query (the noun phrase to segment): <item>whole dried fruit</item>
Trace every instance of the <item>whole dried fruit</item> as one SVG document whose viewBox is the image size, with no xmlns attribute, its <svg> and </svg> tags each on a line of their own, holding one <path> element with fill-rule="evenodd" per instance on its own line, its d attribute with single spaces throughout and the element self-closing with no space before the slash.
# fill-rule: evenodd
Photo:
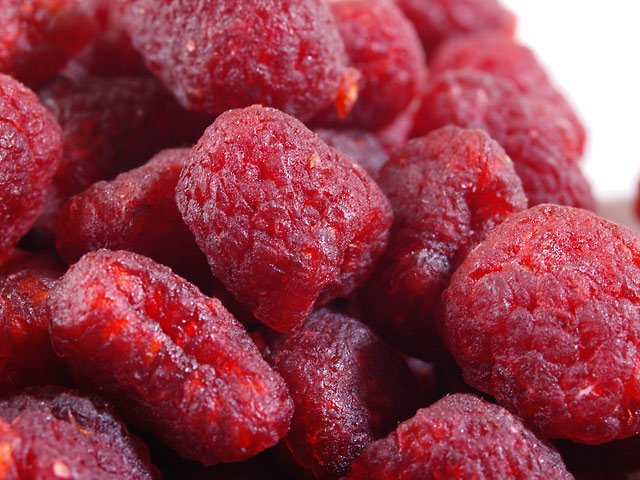
<svg viewBox="0 0 640 480">
<path fill-rule="evenodd" d="M 36 479 L 72 479 L 119 480 L 124 478 L 134 480 L 148 480 L 161 478 L 159 473 L 151 463 L 147 449 L 137 438 L 131 436 L 111 407 L 98 398 L 83 396 L 76 392 L 56 387 L 43 387 L 26 390 L 0 400 L 0 477 L 7 480 Z"/>
<path fill-rule="evenodd" d="M 455 37 L 443 43 L 436 51 L 430 63 L 430 67 L 434 76 L 449 70 L 468 69 L 484 71 L 508 80 L 520 91 L 534 98 L 539 98 L 554 104 L 567 118 L 575 130 L 579 143 L 579 153 L 583 154 L 586 138 L 585 129 L 572 107 L 562 94 L 554 86 L 533 52 L 528 48 L 516 42 L 513 37 L 500 32 L 486 32 L 473 35 Z"/>
<path fill-rule="evenodd" d="M 333 104 L 342 115 L 347 113 L 357 94 L 357 74 L 346 67 L 346 57 L 343 44 L 327 4 L 322 0 L 222 0 L 211 3 L 194 0 L 171 0 L 160 2 L 153 0 L 119 0 L 123 10 L 123 22 L 131 36 L 133 44 L 144 56 L 148 66 L 171 90 L 183 105 L 192 110 L 205 110 L 217 114 L 232 108 L 244 107 L 257 103 L 275 107 L 304 120 Z"/>
<path fill-rule="evenodd" d="M 395 0 L 404 13 L 413 23 L 428 55 L 443 41 L 451 37 L 469 33 L 485 31 L 500 31 L 510 35 L 514 34 L 516 23 L 515 16 L 503 8 L 497 0 Z"/>
<path fill-rule="evenodd" d="M 337 124 L 344 123 L 350 127 L 371 130 L 380 128 L 390 123 L 401 113 L 407 109 L 413 98 L 420 96 L 423 90 L 427 75 L 426 61 L 423 49 L 412 25 L 393 2 L 386 0 L 332 0 L 329 4 L 344 43 L 350 63 L 361 72 L 358 99 L 353 108 L 342 123 L 334 111 L 326 113 L 318 120 L 322 123 Z"/>
<path fill-rule="evenodd" d="M 513 215 L 491 233 L 467 258 L 453 276 L 442 300 L 441 330 L 446 344 L 460 366 L 466 381 L 475 388 L 495 396 L 498 402 L 519 415 L 548 438 L 567 438 L 580 443 L 599 444 L 640 433 L 640 236 L 584 210 L 550 205 L 543 205 Z"/>
<path fill-rule="evenodd" d="M 291 401 L 282 378 L 268 366 L 244 330 L 216 299 L 206 297 L 194 286 L 172 273 L 170 269 L 132 252 L 100 250 L 86 255 L 63 276 L 50 298 L 52 315 L 51 334 L 54 346 L 80 383 L 88 385 L 113 401 L 129 419 L 147 429 L 180 454 L 205 464 L 238 461 L 248 458 L 273 445 L 287 432 L 292 412 Z"/>
<path fill-rule="evenodd" d="M 212 272 L 239 301 L 251 309 L 258 320 L 278 331 L 288 331 L 302 323 L 316 303 L 322 304 L 336 297 L 347 296 L 369 276 L 385 246 L 392 217 L 388 201 L 366 172 L 350 160 L 329 147 L 297 120 L 274 109 L 254 106 L 241 110 L 232 110 L 221 115 L 205 133 L 188 159 L 177 187 L 177 202 L 183 218 L 194 234 L 201 249 L 207 256 Z"/>
<path fill-rule="evenodd" d="M 274 347 L 272 363 L 284 378 L 294 401 L 295 411 L 290 431 L 284 441 L 284 447 L 298 465 L 319 479 L 338 478 L 347 472 L 351 462 L 369 442 L 382 437 L 394 429 L 398 422 L 410 417 L 415 412 L 418 392 L 417 385 L 403 358 L 383 342 L 370 330 L 354 318 L 322 310 L 312 314 L 306 322 Z"/>
<path fill-rule="evenodd" d="M 65 143 L 63 159 L 47 197 L 44 210 L 37 227 L 45 233 L 53 233 L 61 208 L 69 197 L 81 192 L 99 180 L 110 180 L 119 173 L 140 165 L 163 148 L 189 145 L 199 137 L 210 122 L 208 115 L 195 114 L 184 111 L 158 81 L 150 77 L 126 77 L 106 78 L 92 77 L 77 84 L 67 81 L 58 81 L 41 93 L 43 103 L 53 111 L 63 130 Z"/>
<path fill-rule="evenodd" d="M 82 0 L 0 0 L 0 72 L 10 75 L 33 88 L 38 88 L 57 73 L 73 55 L 79 52 L 92 38 L 95 28 L 90 11 Z"/>
<path fill-rule="evenodd" d="M 376 180 L 382 167 L 388 160 L 388 155 L 374 134 L 363 130 L 346 130 L 316 129 L 315 132 L 322 141 L 339 152 L 345 155 L 358 164 L 375 180 Z"/>
<path fill-rule="evenodd" d="M 11 249 L 29 229 L 39 215 L 45 196 L 61 158 L 63 145 L 61 131 L 52 114 L 42 106 L 33 92 L 9 76 L 0 74 L 0 226 L 0 255 Z"/>
<path fill-rule="evenodd" d="M 567 471 L 559 454 L 552 445 L 538 438 L 522 424 L 521 420 L 500 407 L 468 394 L 455 394 L 443 398 L 432 406 L 421 410 L 411 419 L 399 425 L 396 430 L 384 439 L 371 443 L 353 463 L 351 473 L 345 480 L 378 480 L 471 479 L 496 480 L 510 479 L 519 480 L 572 480 L 573 476 Z"/>
<path fill-rule="evenodd" d="M 211 277 L 205 257 L 199 249 L 192 234 L 183 222 L 175 201 L 175 189 L 183 166 L 190 149 L 163 150 L 144 165 L 120 175 L 110 182 L 98 182 L 83 192 L 71 198 L 62 211 L 59 219 L 56 237 L 57 250 L 64 261 L 71 265 L 88 252 L 104 248 L 115 250 L 121 249 L 139 253 L 170 267 L 177 273 L 199 284 L 209 283 Z"/>
<path fill-rule="evenodd" d="M 361 305 L 366 314 L 364 318 L 393 343 L 412 355 L 424 358 L 438 356 L 442 343 L 436 331 L 433 314 L 452 273 L 466 256 L 497 225 L 510 215 L 527 207 L 527 200 L 512 164 L 500 146 L 482 131 L 461 129 L 456 127 L 445 127 L 412 141 L 395 153 L 380 174 L 378 183 L 389 199 L 394 211 L 394 222 L 388 247 L 377 268 L 361 295 Z"/>
<path fill-rule="evenodd" d="M 38 384 L 55 383 L 64 379 L 64 367 L 52 350 L 48 328 L 50 317 L 46 304 L 49 294 L 64 271 L 63 267 L 56 261 L 16 250 L 0 256 L 0 395 L 22 387 Z"/>
<path fill-rule="evenodd" d="M 514 162 L 516 172 L 521 179 L 530 204 L 553 203 L 595 210 L 595 202 L 589 186 L 578 164 L 582 148 L 575 129 L 564 113 L 547 100 L 531 98 L 516 89 L 511 82 L 488 73 L 471 70 L 456 70 L 443 73 L 434 78 L 428 88 L 414 126 L 414 134 L 420 135 L 449 124 L 467 128 L 483 129 L 502 146 Z"/>
</svg>

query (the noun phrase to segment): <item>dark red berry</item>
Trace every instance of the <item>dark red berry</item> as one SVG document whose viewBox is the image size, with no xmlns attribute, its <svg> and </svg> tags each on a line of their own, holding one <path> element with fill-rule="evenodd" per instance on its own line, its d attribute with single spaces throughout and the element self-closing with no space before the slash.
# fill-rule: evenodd
<svg viewBox="0 0 640 480">
<path fill-rule="evenodd" d="M 88 385 L 115 403 L 130 420 L 146 428 L 181 455 L 207 464 L 238 461 L 248 458 L 273 445 L 287 433 L 292 412 L 292 403 L 282 378 L 268 366 L 244 330 L 216 299 L 206 297 L 194 286 L 172 273 L 169 269 L 135 253 L 101 250 L 86 255 L 65 274 L 49 299 L 53 317 L 51 333 L 54 346 L 81 384 Z"/>
<path fill-rule="evenodd" d="M 0 477 L 7 480 L 45 479 L 98 480 L 149 480 L 162 478 L 156 468 L 151 464 L 148 451 L 142 442 L 131 435 L 110 406 L 98 398 L 83 396 L 76 392 L 56 387 L 43 387 L 26 390 L 0 400 Z"/>
<path fill-rule="evenodd" d="M 381 172 L 378 182 L 390 201 L 394 211 L 394 222 L 388 247 L 377 268 L 361 295 L 361 303 L 366 319 L 395 344 L 412 355 L 424 358 L 439 356 L 442 343 L 436 331 L 434 320 L 434 312 L 453 272 L 470 251 L 498 224 L 514 213 L 527 208 L 527 200 L 520 181 L 503 149 L 484 132 L 477 130 L 466 130 L 455 127 L 445 127 L 412 141 L 395 153 Z"/>
<path fill-rule="evenodd" d="M 414 134 L 422 135 L 432 130 L 451 124 L 466 128 L 483 129 L 502 146 L 514 162 L 516 171 L 521 179 L 530 204 L 552 203 L 579 207 L 594 210 L 595 203 L 591 190 L 577 162 L 583 150 L 575 129 L 564 113 L 548 100 L 533 98 L 517 90 L 511 82 L 488 73 L 472 70 L 454 70 L 436 76 L 429 85 L 415 123 Z"/>
<path fill-rule="evenodd" d="M 382 437 L 394 429 L 398 422 L 410 417 L 416 410 L 418 392 L 417 385 L 403 358 L 379 339 L 372 331 L 354 318 L 323 310 L 313 313 L 306 322 L 273 348 L 273 364 L 284 378 L 294 401 L 294 415 L 290 431 L 284 441 L 284 446 L 293 460 L 317 479 L 341 478 L 348 470 L 351 462 L 369 442 Z"/>
<path fill-rule="evenodd" d="M 333 104 L 344 116 L 357 95 L 357 74 L 346 67 L 346 57 L 343 44 L 326 2 L 319 0 L 223 0 L 212 3 L 193 0 L 172 0 L 161 2 L 153 0 L 121 0 L 124 24 L 131 35 L 133 44 L 144 56 L 148 66 L 173 92 L 184 106 L 193 110 L 206 110 L 216 114 L 234 108 L 244 107 L 257 103 L 278 108 L 304 120 Z"/>
<path fill-rule="evenodd" d="M 637 234 L 584 210 L 550 205 L 542 205 L 513 215 L 488 235 L 487 239 L 470 254 L 454 275 L 442 299 L 441 331 L 444 339 L 470 385 L 497 398 L 498 402 L 517 414 L 548 438 L 567 438 L 580 443 L 599 444 L 640 433 L 640 238 Z"/>
<path fill-rule="evenodd" d="M 0 226 L 0 254 L 9 251 L 29 229 L 39 215 L 45 196 L 61 158 L 63 145 L 61 131 L 52 114 L 40 104 L 38 98 L 33 92 L 11 77 L 0 74 Z"/>
<path fill-rule="evenodd" d="M 201 249 L 206 254 L 213 273 L 238 300 L 251 309 L 258 320 L 279 331 L 288 331 L 301 324 L 315 305 L 325 303 L 333 298 L 347 296 L 368 277 L 385 246 L 392 218 L 389 203 L 374 182 L 362 168 L 327 145 L 297 120 L 275 109 L 254 106 L 246 109 L 229 111 L 219 117 L 198 142 L 186 164 L 177 188 L 177 202 L 183 218 L 194 234 Z"/>
<path fill-rule="evenodd" d="M 400 424 L 396 430 L 384 439 L 371 443 L 352 465 L 352 472 L 345 480 L 377 480 L 472 479 L 495 480 L 511 479 L 518 480 L 572 480 L 573 476 L 568 472 L 559 454 L 552 445 L 538 438 L 522 424 L 521 420 L 502 408 L 467 394 L 455 394 L 443 398 L 432 406 L 418 411 L 415 417 Z"/>
</svg>

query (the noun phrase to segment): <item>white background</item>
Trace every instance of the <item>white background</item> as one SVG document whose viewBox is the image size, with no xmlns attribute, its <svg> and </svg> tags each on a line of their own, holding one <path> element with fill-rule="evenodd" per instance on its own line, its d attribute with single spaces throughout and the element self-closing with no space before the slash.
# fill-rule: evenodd
<svg viewBox="0 0 640 480">
<path fill-rule="evenodd" d="M 589 129 L 589 146 L 584 166 L 600 204 L 600 211 L 602 215 L 633 226 L 630 207 L 640 177 L 640 0 L 502 0 L 503 4 L 518 16 L 518 37 L 536 52 L 550 74 L 576 107 Z"/>
</svg>

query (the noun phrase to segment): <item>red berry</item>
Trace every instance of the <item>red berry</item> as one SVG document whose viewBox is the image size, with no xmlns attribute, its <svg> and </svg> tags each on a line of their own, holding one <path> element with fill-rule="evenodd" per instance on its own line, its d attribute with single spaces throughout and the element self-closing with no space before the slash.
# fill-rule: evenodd
<svg viewBox="0 0 640 480">
<path fill-rule="evenodd" d="M 416 383 L 403 358 L 379 339 L 364 325 L 350 317 L 323 310 L 313 313 L 307 321 L 273 348 L 273 364 L 285 379 L 294 401 L 295 411 L 290 430 L 283 444 L 295 462 L 302 468 L 309 471 L 315 478 L 339 478 L 347 472 L 351 462 L 369 442 L 382 437 L 394 429 L 398 422 L 410 417 L 416 410 L 418 392 Z"/>
<path fill-rule="evenodd" d="M 61 158 L 63 145 L 61 131 L 52 114 L 41 105 L 36 95 L 30 90 L 9 76 L 0 74 L 0 226 L 0 254 L 9 251 L 30 228 L 39 215 L 45 196 Z"/>
<path fill-rule="evenodd" d="M 440 127 L 451 124 L 466 128 L 483 129 L 502 146 L 514 162 L 516 171 L 521 179 L 530 204 L 551 203 L 594 209 L 595 203 L 591 190 L 578 164 L 582 148 L 575 129 L 564 113 L 547 100 L 531 98 L 516 89 L 511 82 L 488 73 L 471 70 L 456 70 L 443 73 L 434 78 L 429 86 L 416 119 L 414 134 L 422 135 Z"/>
<path fill-rule="evenodd" d="M 521 420 L 500 407 L 468 394 L 455 394 L 443 398 L 432 406 L 418 411 L 415 417 L 400 424 L 396 430 L 384 439 L 371 443 L 353 463 L 352 472 L 344 480 L 377 480 L 472 479 L 495 480 L 511 479 L 518 480 L 572 480 L 573 476 L 567 471 L 559 454 L 552 445 L 538 438 L 522 424 Z"/>
<path fill-rule="evenodd" d="M 82 396 L 75 392 L 56 387 L 32 388 L 0 400 L 0 477 L 7 480 L 38 479 L 63 479 L 82 480 L 86 479 L 117 480 L 123 479 L 140 480 L 160 479 L 160 474 L 151 463 L 147 449 L 138 439 L 130 435 L 111 407 L 98 398 Z"/>
<path fill-rule="evenodd" d="M 192 110 L 206 110 L 216 114 L 234 108 L 244 107 L 257 103 L 278 108 L 304 120 L 335 103 L 341 108 L 355 99 L 350 96 L 357 95 L 356 76 L 346 66 L 346 57 L 343 44 L 326 2 L 320 0 L 222 0 L 211 3 L 194 0 L 119 0 L 123 11 L 123 22 L 131 36 L 133 44 L 144 56 L 148 66 L 172 91 L 183 105 Z"/>
<path fill-rule="evenodd" d="M 198 460 L 205 465 L 246 459 L 273 445 L 288 431 L 293 406 L 282 378 L 268 366 L 244 330 L 216 299 L 206 297 L 194 286 L 172 273 L 169 269 L 135 253 L 101 250 L 86 255 L 65 274 L 50 298 L 52 317 L 51 335 L 54 346 L 81 384 L 87 385 L 113 401 L 129 419 L 149 430 L 184 457 Z"/>
<path fill-rule="evenodd" d="M 640 238 L 634 233 L 584 210 L 550 205 L 542 205 L 513 215 L 488 235 L 487 239 L 470 254 L 454 275 L 442 299 L 441 331 L 447 346 L 462 369 L 465 379 L 471 386 L 496 397 L 498 402 L 517 414 L 548 438 L 567 438 L 580 443 L 599 444 L 640 433 Z"/>
<path fill-rule="evenodd" d="M 369 276 L 386 243 L 392 215 L 389 203 L 372 179 L 358 165 L 329 147 L 297 120 L 274 109 L 254 106 L 246 109 L 229 111 L 219 117 L 198 142 L 186 164 L 177 188 L 177 204 L 186 223 L 194 233 L 199 246 L 206 255 L 213 273 L 238 300 L 250 308 L 258 320 L 279 331 L 288 331 L 302 323 L 315 305 L 325 303 L 333 298 L 347 296 Z"/>
<path fill-rule="evenodd" d="M 362 293 L 361 304 L 367 319 L 393 343 L 412 355 L 427 358 L 439 355 L 442 343 L 436 331 L 434 320 L 434 312 L 453 272 L 470 251 L 498 224 L 514 213 L 527 208 L 527 200 L 512 164 L 500 146 L 482 131 L 445 127 L 412 141 L 395 153 L 380 174 L 379 184 L 391 202 L 394 212 L 394 222 L 388 248 L 381 260 L 376 271 Z"/>
</svg>

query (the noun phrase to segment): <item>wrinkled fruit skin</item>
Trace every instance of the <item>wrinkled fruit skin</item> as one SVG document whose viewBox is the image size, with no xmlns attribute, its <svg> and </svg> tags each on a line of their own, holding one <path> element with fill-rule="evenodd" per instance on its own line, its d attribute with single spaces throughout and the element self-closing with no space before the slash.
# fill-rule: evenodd
<svg viewBox="0 0 640 480">
<path fill-rule="evenodd" d="M 90 11 L 81 0 L 0 0 L 0 72 L 10 75 L 32 88 L 38 88 L 57 73 L 73 55 L 79 52 L 92 38 L 95 28 Z"/>
<path fill-rule="evenodd" d="M 366 313 L 364 318 L 392 342 L 412 355 L 424 358 L 437 356 L 442 344 L 434 324 L 434 312 L 453 272 L 470 251 L 497 225 L 514 213 L 527 208 L 527 200 L 512 164 L 501 147 L 482 131 L 445 127 L 420 138 L 414 139 L 395 153 L 382 171 L 378 182 L 392 205 L 394 212 L 394 222 L 388 247 L 371 279 L 362 292 L 361 306 Z"/>
<path fill-rule="evenodd" d="M 147 429 L 184 457 L 197 460 L 206 465 L 244 460 L 275 444 L 287 432 L 292 412 L 292 404 L 282 378 L 268 366 L 244 330 L 216 299 L 206 297 L 193 286 L 174 274 L 167 268 L 135 253 L 102 250 L 86 255 L 65 274 L 51 296 L 52 323 L 51 330 L 53 345 L 81 384 L 87 384 L 115 403 L 129 419 Z"/>
<path fill-rule="evenodd" d="M 9 76 L 0 74 L 0 226 L 0 254 L 9 251 L 29 229 L 37 218 L 42 207 L 46 192 L 50 185 L 61 158 L 63 148 L 61 131 L 52 114 L 40 104 L 37 96 L 29 89 Z"/>
<path fill-rule="evenodd" d="M 345 155 L 362 167 L 374 180 L 377 180 L 381 168 L 387 162 L 389 157 L 385 150 L 374 134 L 363 130 L 348 130 L 316 129 L 315 132 L 322 141 L 339 152 Z"/>
<path fill-rule="evenodd" d="M 512 36 L 499 32 L 485 32 L 477 34 L 455 37 L 443 43 L 436 51 L 429 65 L 434 76 L 449 70 L 468 69 L 484 71 L 505 79 L 511 81 L 518 90 L 534 98 L 538 98 L 550 102 L 565 115 L 574 129 L 579 143 L 579 155 L 584 152 L 586 137 L 585 128 L 574 109 L 560 91 L 555 88 L 545 71 L 533 52 L 528 48 L 516 42 Z"/>
<path fill-rule="evenodd" d="M 322 304 L 336 297 L 346 297 L 369 276 L 386 244 L 392 217 L 390 205 L 375 183 L 361 167 L 328 146 L 297 120 L 275 109 L 253 106 L 246 109 L 229 111 L 219 117 L 201 138 L 188 159 L 177 187 L 177 204 L 185 222 L 194 234 L 201 249 L 207 256 L 212 272 L 238 300 L 252 310 L 256 318 L 275 330 L 286 332 L 301 324 L 316 303 Z"/>
<path fill-rule="evenodd" d="M 442 42 L 451 37 L 475 32 L 490 31 L 499 31 L 512 36 L 515 30 L 516 22 L 515 16 L 503 8 L 497 0 L 395 0 L 404 13 L 414 25 L 425 50 L 429 55 Z"/>
<path fill-rule="evenodd" d="M 324 124 L 340 125 L 345 124 L 350 127 L 368 130 L 375 130 L 389 124 L 401 113 L 406 110 L 413 99 L 421 95 L 427 78 L 427 72 L 425 55 L 413 26 L 394 3 L 386 0 L 337 0 L 328 2 L 345 45 L 350 64 L 361 73 L 357 103 L 342 123 L 334 110 L 323 115 L 320 122 Z"/>
<path fill-rule="evenodd" d="M 124 478 L 134 480 L 152 480 L 162 478 L 150 461 L 149 454 L 143 443 L 129 434 L 125 426 L 117 417 L 113 409 L 103 401 L 94 397 L 85 397 L 76 392 L 58 387 L 39 387 L 17 393 L 0 401 L 0 477 L 7 480 L 39 479 L 106 480 L 119 480 Z"/>
<path fill-rule="evenodd" d="M 63 130 L 65 146 L 63 158 L 47 197 L 44 210 L 37 227 L 46 233 L 53 233 L 61 208 L 69 197 L 81 192 L 100 180 L 111 180 L 119 173 L 141 165 L 163 148 L 190 145 L 200 136 L 210 121 L 207 115 L 194 114 L 184 111 L 158 81 L 151 77 L 126 77 L 106 78 L 92 77 L 77 84 L 67 81 L 56 82 L 41 93 L 42 102 L 53 111 Z"/>
<path fill-rule="evenodd" d="M 70 265 L 80 259 L 85 253 L 103 248 L 114 250 L 128 250 L 144 255 L 171 268 L 178 274 L 199 284 L 210 282 L 210 274 L 206 258 L 196 245 L 193 235 L 185 225 L 175 203 L 175 189 L 183 166 L 190 149 L 163 150 L 144 165 L 120 175 L 110 182 L 98 182 L 85 191 L 75 196 L 66 204 L 61 213 L 56 234 L 57 251 L 65 262 Z"/>
<path fill-rule="evenodd" d="M 511 82 L 488 73 L 472 70 L 457 70 L 444 73 L 434 78 L 428 88 L 414 126 L 414 135 L 424 135 L 430 131 L 450 124 L 465 128 L 475 128 L 484 130 L 503 147 L 515 165 L 516 172 L 521 179 L 530 204 L 551 203 L 595 210 L 595 202 L 589 185 L 578 164 L 582 148 L 575 129 L 564 113 L 547 100 L 531 98 L 516 89 Z"/>
<path fill-rule="evenodd" d="M 552 445 L 539 439 L 523 425 L 522 421 L 504 409 L 469 394 L 455 394 L 446 397 L 429 407 L 418 411 L 415 417 L 399 425 L 397 430 L 384 439 L 371 443 L 352 464 L 352 473 L 345 478 L 349 480 L 424 480 L 467 479 L 500 480 L 504 479 L 525 480 L 572 480 L 573 476 L 567 471 L 559 454 Z"/>
<path fill-rule="evenodd" d="M 64 271 L 63 267 L 54 260 L 15 250 L 0 257 L 0 395 L 25 386 L 61 382 L 64 378 L 64 367 L 52 350 L 48 329 L 50 318 L 46 305 L 49 294 Z"/>
<path fill-rule="evenodd" d="M 328 7 L 323 0 L 225 0 L 214 2 L 172 0 L 163 2 L 152 0 L 119 0 L 122 7 L 124 25 L 131 36 L 133 44 L 143 55 L 150 70 L 164 82 L 184 106 L 192 110 L 204 110 L 217 114 L 229 109 L 244 107 L 257 103 L 278 108 L 304 121 L 334 103 L 340 104 L 357 93 L 356 74 L 347 68 L 344 46 Z"/>
<path fill-rule="evenodd" d="M 495 396 L 498 402 L 523 418 L 548 438 L 567 438 L 579 443 L 599 444 L 640 433 L 640 238 L 634 233 L 584 210 L 548 205 L 542 205 L 513 215 L 494 230 L 480 246 L 470 254 L 454 275 L 442 300 L 441 331 L 446 344 L 460 366 L 466 381 L 475 388 Z"/>
<path fill-rule="evenodd" d="M 295 463 L 319 479 L 339 478 L 347 472 L 351 463 L 369 442 L 384 436 L 394 429 L 398 422 L 410 417 L 416 411 L 417 385 L 403 358 L 379 339 L 369 328 L 353 318 L 323 310 L 311 314 L 309 319 L 274 348 L 272 363 L 285 379 L 294 401 L 295 411 L 290 431 L 283 442 Z"/>
</svg>

